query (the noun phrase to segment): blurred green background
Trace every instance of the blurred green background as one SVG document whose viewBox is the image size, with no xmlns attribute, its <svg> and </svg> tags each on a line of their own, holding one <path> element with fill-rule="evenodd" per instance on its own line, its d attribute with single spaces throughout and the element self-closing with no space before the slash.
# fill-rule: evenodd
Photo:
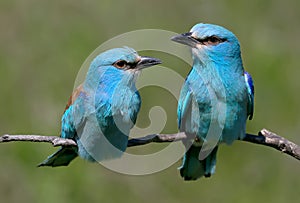
<svg viewBox="0 0 300 203">
<path fill-rule="evenodd" d="M 300 68 L 298 64 L 300 53 L 300 1 L 296 0 L 235 1 L 231 0 L 191 1 L 173 0 L 157 1 L 120 1 L 104 0 L 100 1 L 56 0 L 51 1 L 33 0 L 0 0 L 0 7 L 0 134 L 11 133 L 58 135 L 60 128 L 60 117 L 73 87 L 78 70 L 87 56 L 103 42 L 115 36 L 129 31 L 148 28 L 163 29 L 180 33 L 188 31 L 195 23 L 206 22 L 223 25 L 233 31 L 240 40 L 245 68 L 252 74 L 255 81 L 256 91 L 254 120 L 248 123 L 248 132 L 256 133 L 263 128 L 267 128 L 299 144 L 300 118 L 299 104 L 300 100 Z M 152 202 L 231 202 L 245 203 L 250 202 L 300 202 L 300 163 L 294 159 L 270 148 L 242 142 L 236 142 L 230 147 L 224 145 L 220 148 L 218 156 L 217 172 L 211 179 L 203 179 L 193 182 L 185 182 L 181 179 L 177 170 L 180 162 L 165 170 L 155 174 L 144 176 L 128 176 L 109 171 L 100 165 L 88 163 L 77 158 L 69 167 L 53 168 L 37 168 L 36 165 L 55 150 L 50 144 L 36 143 L 5 143 L 0 145 L 0 202 L 50 202 Z M 154 105 L 160 105 L 165 108 L 169 119 L 163 133 L 176 132 L 176 101 L 161 89 L 145 88 L 142 92 L 143 108 L 138 121 L 140 128 L 149 125 L 147 118 L 149 108 Z M 188 73 L 188 66 L 178 67 L 178 60 L 169 60 L 165 57 L 165 63 L 184 76 Z M 141 151 L 157 147 L 158 143 L 143 147 L 137 147 Z"/>
</svg>

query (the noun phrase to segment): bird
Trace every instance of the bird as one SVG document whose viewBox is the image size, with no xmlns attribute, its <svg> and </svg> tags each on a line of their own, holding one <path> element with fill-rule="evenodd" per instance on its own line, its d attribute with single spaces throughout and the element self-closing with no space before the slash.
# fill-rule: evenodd
<svg viewBox="0 0 300 203">
<path fill-rule="evenodd" d="M 171 40 L 178 43 L 186 45 L 190 48 L 193 61 L 192 67 L 186 78 L 181 90 L 178 102 L 177 113 L 179 131 L 183 132 L 187 135 L 187 139 L 183 143 L 186 148 L 182 164 L 179 168 L 180 174 L 184 180 L 196 180 L 202 177 L 210 177 L 215 173 L 217 153 L 219 144 L 224 143 L 230 145 L 236 140 L 240 140 L 244 138 L 246 129 L 246 121 L 252 119 L 254 111 L 254 84 L 251 75 L 245 71 L 241 57 L 240 44 L 237 37 L 229 30 L 219 25 L 203 23 L 198 23 L 192 27 L 189 32 L 173 36 Z"/>
<path fill-rule="evenodd" d="M 69 99 L 62 117 L 61 124 L 61 137 L 71 139 L 75 141 L 78 146 L 63 146 L 57 151 L 37 166 L 50 166 L 54 167 L 61 166 L 67 166 L 74 159 L 78 156 L 85 160 L 92 162 L 113 159 L 120 157 L 126 149 L 130 130 L 135 124 L 141 104 L 141 99 L 135 85 L 138 76 L 142 69 L 162 63 L 160 59 L 138 55 L 134 49 L 126 47 L 115 48 L 105 51 L 94 58 L 90 65 L 83 83 L 76 88 Z"/>
</svg>

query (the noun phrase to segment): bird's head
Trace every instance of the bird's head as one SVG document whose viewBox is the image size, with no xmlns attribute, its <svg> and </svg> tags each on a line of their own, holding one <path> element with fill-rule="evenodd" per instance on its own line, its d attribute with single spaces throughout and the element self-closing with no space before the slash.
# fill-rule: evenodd
<svg viewBox="0 0 300 203">
<path fill-rule="evenodd" d="M 232 32 L 228 30 L 223 27 L 217 25 L 200 23 L 195 25 L 188 33 L 177 35 L 171 38 L 171 40 L 179 43 L 187 45 L 192 48 L 193 56 L 198 57 L 201 61 L 212 60 L 210 61 L 224 60 L 228 60 L 232 58 L 236 58 L 240 57 L 240 47 L 239 42 L 236 36 Z"/>
<path fill-rule="evenodd" d="M 108 50 L 98 55 L 92 62 L 88 71 L 86 78 L 86 85 L 90 87 L 94 87 L 100 82 L 111 83 L 116 82 L 118 83 L 122 81 L 128 84 L 131 84 L 135 82 L 136 77 L 141 70 L 147 67 L 153 66 L 158 64 L 162 64 L 160 59 L 142 56 L 139 56 L 135 50 L 131 48 L 127 47 L 122 48 L 116 48 Z"/>
<path fill-rule="evenodd" d="M 111 49 L 102 53 L 96 57 L 93 61 L 91 65 L 91 67 L 102 68 L 108 67 L 113 68 L 117 71 L 134 72 L 139 71 L 144 68 L 159 64 L 161 64 L 160 60 L 156 58 L 147 57 L 143 56 L 139 56 L 135 50 L 131 48 L 127 47 L 123 47 L 125 48 L 117 48 Z"/>
</svg>

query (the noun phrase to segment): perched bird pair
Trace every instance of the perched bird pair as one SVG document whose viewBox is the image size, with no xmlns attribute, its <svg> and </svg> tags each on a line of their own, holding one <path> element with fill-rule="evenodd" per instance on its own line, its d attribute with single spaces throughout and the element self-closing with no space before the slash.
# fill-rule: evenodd
<svg viewBox="0 0 300 203">
<path fill-rule="evenodd" d="M 180 171 L 181 176 L 186 180 L 195 180 L 203 176 L 208 177 L 215 172 L 217 148 L 220 143 L 230 144 L 237 139 L 244 139 L 247 118 L 253 119 L 254 89 L 251 76 L 246 72 L 243 67 L 238 39 L 232 32 L 220 26 L 200 23 L 194 26 L 190 32 L 175 36 L 171 40 L 190 46 L 192 51 L 193 66 L 183 85 L 178 103 L 178 123 L 180 131 L 185 132 L 189 138 L 183 142 L 187 148 Z M 99 161 L 119 157 L 126 150 L 129 132 L 135 123 L 140 108 L 141 100 L 135 86 L 136 77 L 142 68 L 162 63 L 159 59 L 139 56 L 132 48 L 117 48 L 105 52 L 97 56 L 91 64 L 84 83 L 78 87 L 70 98 L 62 119 L 61 137 L 75 140 L 79 147 L 62 147 L 54 154 L 50 156 L 38 166 L 60 166 L 67 165 L 78 155 L 84 159 L 91 161 Z"/>
</svg>

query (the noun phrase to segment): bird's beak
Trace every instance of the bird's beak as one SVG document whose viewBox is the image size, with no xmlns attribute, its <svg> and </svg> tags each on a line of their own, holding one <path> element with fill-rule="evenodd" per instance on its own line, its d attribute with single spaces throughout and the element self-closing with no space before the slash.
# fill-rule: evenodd
<svg viewBox="0 0 300 203">
<path fill-rule="evenodd" d="M 177 35 L 172 37 L 171 40 L 179 43 L 187 45 L 193 48 L 195 48 L 198 43 L 198 41 L 193 37 L 192 36 L 192 32 L 187 32 L 189 33 L 185 33 Z"/>
<path fill-rule="evenodd" d="M 159 64 L 163 63 L 162 62 L 160 59 L 154 58 L 143 56 L 141 56 L 140 60 L 137 64 L 136 68 L 138 69 L 142 69 L 152 66 Z"/>
</svg>

